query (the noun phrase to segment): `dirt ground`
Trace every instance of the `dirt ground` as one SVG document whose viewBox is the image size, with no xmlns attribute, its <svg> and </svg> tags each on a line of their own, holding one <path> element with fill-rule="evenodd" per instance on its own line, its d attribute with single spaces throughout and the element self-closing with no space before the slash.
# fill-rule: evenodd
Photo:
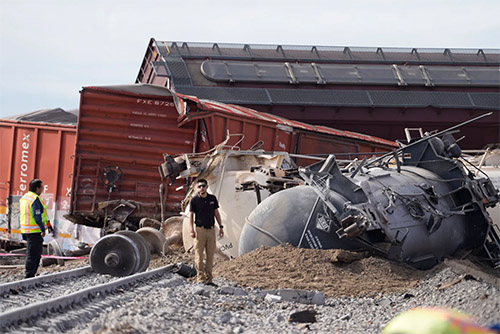
<svg viewBox="0 0 500 334">
<path fill-rule="evenodd" d="M 453 266 L 456 270 L 466 273 L 472 273 L 477 277 L 499 284 L 498 272 L 478 266 L 468 260 L 456 260 L 446 261 L 432 270 L 422 271 L 378 257 L 370 256 L 365 253 L 355 253 L 343 250 L 317 250 L 296 248 L 289 246 L 279 246 L 275 247 L 262 247 L 232 260 L 225 260 L 219 257 L 215 260 L 214 277 L 223 277 L 245 287 L 269 289 L 294 289 L 315 290 L 323 292 L 327 297 L 360 297 L 379 296 L 386 293 L 402 293 L 415 286 L 421 280 L 444 266 Z M 22 279 L 24 275 L 24 258 L 0 257 L 0 283 Z M 150 264 L 149 269 L 157 268 L 170 263 L 179 263 L 194 264 L 194 257 L 193 253 L 185 253 L 182 248 L 165 256 L 153 255 Z M 39 268 L 38 274 L 46 274 L 88 265 L 88 260 L 74 260 L 65 262 L 64 266 L 53 265 Z M 18 267 L 8 268 L 13 265 Z"/>
<path fill-rule="evenodd" d="M 320 250 L 304 249 L 287 246 L 278 246 L 276 247 L 262 247 L 233 260 L 218 263 L 214 270 L 214 276 L 222 276 L 243 286 L 270 289 L 297 289 L 322 291 L 327 297 L 355 296 L 359 297 L 368 296 L 374 296 L 388 292 L 403 292 L 416 285 L 421 278 L 425 276 L 428 272 L 418 270 L 365 254 L 333 249 L 329 250 Z"/>
</svg>

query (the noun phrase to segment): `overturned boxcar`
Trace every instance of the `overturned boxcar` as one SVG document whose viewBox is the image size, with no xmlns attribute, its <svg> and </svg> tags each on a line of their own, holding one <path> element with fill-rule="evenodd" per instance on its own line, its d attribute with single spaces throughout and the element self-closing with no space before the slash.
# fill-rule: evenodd
<svg viewBox="0 0 500 334">
<path fill-rule="evenodd" d="M 226 144 L 235 149 L 262 149 L 268 151 L 283 151 L 301 154 L 339 153 L 370 154 L 387 151 L 397 146 L 392 141 L 356 133 L 319 126 L 313 126 L 258 112 L 247 108 L 199 99 L 195 97 L 178 94 L 165 88 L 151 85 L 124 85 L 126 86 L 86 87 L 81 91 L 80 110 L 76 143 L 72 199 L 68 219 L 80 224 L 117 230 L 125 228 L 136 229 L 141 218 L 146 217 L 162 220 L 181 211 L 181 202 L 186 194 L 186 187 L 181 184 L 170 185 L 168 180 L 162 181 L 158 173 L 158 167 L 163 161 L 163 153 L 173 154 L 204 152 L 212 149 L 230 134 L 230 139 Z M 299 157 L 298 163 L 304 165 L 312 162 Z"/>
</svg>

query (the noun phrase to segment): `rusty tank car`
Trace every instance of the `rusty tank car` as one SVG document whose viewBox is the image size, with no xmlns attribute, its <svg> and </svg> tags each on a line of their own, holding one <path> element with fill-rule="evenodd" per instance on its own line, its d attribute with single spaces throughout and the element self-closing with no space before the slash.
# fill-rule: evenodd
<svg viewBox="0 0 500 334">
<path fill-rule="evenodd" d="M 497 207 L 500 197 L 499 192 L 485 173 L 472 173 L 461 156 L 461 150 L 453 136 L 458 125 L 442 132 L 424 133 L 421 138 L 413 139 L 393 152 L 380 157 L 359 161 L 343 168 L 338 163 L 335 156 L 331 155 L 324 161 L 299 170 L 305 185 L 281 191 L 266 199 L 256 207 L 248 217 L 241 233 L 239 244 L 239 255 L 244 254 L 263 245 L 272 246 L 287 243 L 297 247 L 320 249 L 342 248 L 352 250 L 369 250 L 390 259 L 407 263 L 419 269 L 431 268 L 446 257 L 455 255 L 461 251 L 473 251 L 498 266 L 500 245 L 498 229 L 487 212 L 487 208 Z"/>
</svg>

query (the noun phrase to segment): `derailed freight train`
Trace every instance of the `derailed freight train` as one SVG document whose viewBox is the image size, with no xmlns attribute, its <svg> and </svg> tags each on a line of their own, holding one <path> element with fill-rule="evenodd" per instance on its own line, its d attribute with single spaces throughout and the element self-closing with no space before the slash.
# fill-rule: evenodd
<svg viewBox="0 0 500 334">
<path fill-rule="evenodd" d="M 281 191 L 266 199 L 256 207 L 248 217 L 240 236 L 239 255 L 264 245 L 271 246 L 286 243 L 299 247 L 319 249 L 340 248 L 354 250 L 370 250 L 393 260 L 404 262 L 421 269 L 430 268 L 446 257 L 453 255 L 460 251 L 471 250 L 498 266 L 500 246 L 498 228 L 492 221 L 486 209 L 498 205 L 500 194 L 486 174 L 480 173 L 476 176 L 460 157 L 461 151 L 452 134 L 451 130 L 431 134 L 427 133 L 390 154 L 377 158 L 353 163 L 343 169 L 332 155 L 325 161 L 300 170 L 304 185 Z"/>
<path fill-rule="evenodd" d="M 163 153 L 176 154 L 205 152 L 211 150 L 226 138 L 227 132 L 232 134 L 226 145 L 242 150 L 260 148 L 271 151 L 279 150 L 301 154 L 313 154 L 321 152 L 366 153 L 386 152 L 397 146 L 394 142 L 366 135 L 296 122 L 235 105 L 230 105 L 178 94 L 165 88 L 152 85 L 126 85 L 122 86 L 86 87 L 81 92 L 70 209 L 66 218 L 74 223 L 104 229 L 105 234 L 125 229 L 136 230 L 142 218 L 153 218 L 159 220 L 178 214 L 181 208 L 180 204 L 186 194 L 185 188 L 163 182 L 159 177 L 157 167 L 161 162 Z M 303 159 L 297 158 L 299 164 Z"/>
</svg>

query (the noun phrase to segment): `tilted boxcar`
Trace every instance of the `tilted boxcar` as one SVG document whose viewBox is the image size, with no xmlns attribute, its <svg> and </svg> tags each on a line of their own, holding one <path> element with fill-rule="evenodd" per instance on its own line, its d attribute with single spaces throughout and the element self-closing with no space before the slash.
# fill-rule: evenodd
<svg viewBox="0 0 500 334">
<path fill-rule="evenodd" d="M 162 203 L 166 217 L 180 213 L 180 202 L 185 198 L 185 186 L 169 185 L 167 180 L 161 181 L 158 167 L 163 161 L 164 152 L 171 155 L 209 151 L 224 140 L 229 132 L 232 136 L 227 145 L 244 150 L 249 149 L 256 144 L 265 151 L 282 151 L 301 154 L 375 152 L 387 151 L 397 146 L 394 142 L 370 136 L 318 126 L 314 126 L 255 111 L 247 108 L 210 101 L 175 93 L 163 87 L 148 85 L 124 85 L 126 86 L 84 87 L 81 94 L 74 168 L 73 189 L 69 219 L 80 224 L 98 227 L 117 222 L 133 229 L 143 217 L 160 219 Z"/>
</svg>

